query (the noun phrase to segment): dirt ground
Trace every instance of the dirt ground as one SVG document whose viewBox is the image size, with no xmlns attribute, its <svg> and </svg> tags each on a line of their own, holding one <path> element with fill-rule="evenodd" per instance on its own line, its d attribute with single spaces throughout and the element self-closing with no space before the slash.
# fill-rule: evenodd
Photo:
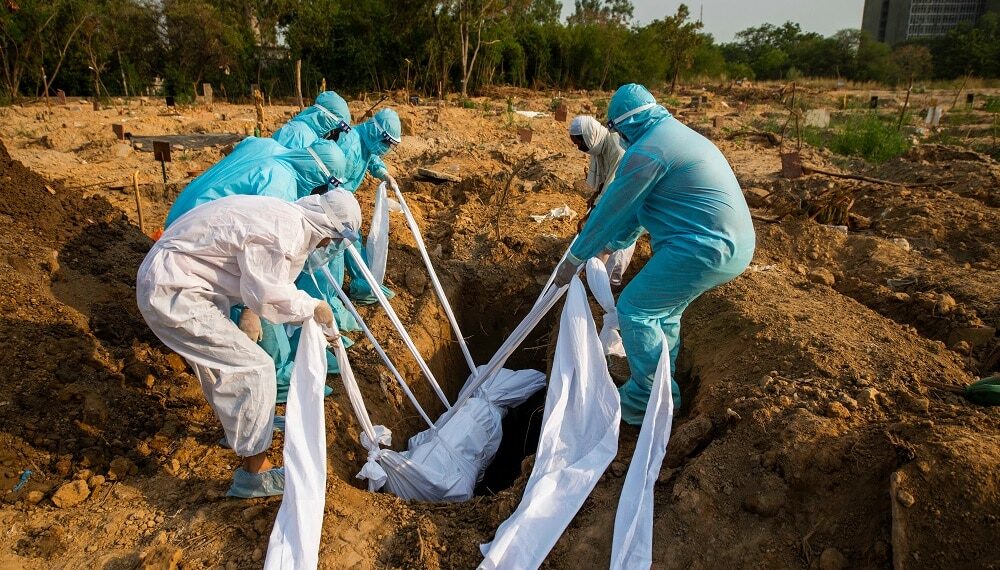
<svg viewBox="0 0 1000 570">
<path fill-rule="evenodd" d="M 811 174 L 791 180 L 781 176 L 780 150 L 748 126 L 781 110 L 780 92 L 759 87 L 711 90 L 707 107 L 680 109 L 679 118 L 715 140 L 732 163 L 757 218 L 758 250 L 752 267 L 736 281 L 702 297 L 686 312 L 678 376 L 684 399 L 656 490 L 654 567 L 663 569 L 764 568 L 1000 568 L 1000 411 L 972 405 L 951 390 L 1000 370 L 1000 163 L 964 148 L 922 143 L 900 158 L 874 168 L 805 147 L 802 162 L 823 170 L 860 173 L 889 184 Z M 38 104 L 0 108 L 0 407 L 0 568 L 260 568 L 280 499 L 240 501 L 224 498 L 237 457 L 215 444 L 223 434 L 186 364 L 152 337 L 134 306 L 135 272 L 175 196 L 190 179 L 222 157 L 222 148 L 174 148 L 165 186 L 153 155 L 117 141 L 110 125 L 120 123 L 133 136 L 253 132 L 254 109 L 236 105 L 177 109 L 135 100 L 95 112 L 85 100 L 50 109 Z M 550 114 L 532 119 L 505 111 L 509 106 L 548 113 L 554 94 L 511 90 L 475 100 L 476 109 L 438 102 L 394 105 L 404 120 L 404 142 L 387 160 L 403 187 L 478 362 L 485 362 L 528 309 L 576 228 L 576 218 L 534 222 L 528 217 L 565 205 L 583 214 L 588 194 L 581 187 L 586 161 Z M 354 476 L 364 460 L 356 422 L 336 376 L 327 412 L 330 477 L 320 556 L 322 568 L 473 568 L 481 559 L 478 548 L 516 507 L 529 472 L 542 404 L 537 398 L 508 416 L 504 448 L 476 498 L 464 504 L 411 503 L 366 491 Z M 392 216 L 388 278 L 396 308 L 452 398 L 468 373 L 402 217 Z M 615 507 L 638 431 L 623 425 L 619 455 L 547 560 L 546 569 L 607 568 Z M 392 429 L 397 450 L 422 426 L 415 412 L 384 372 L 374 351 L 359 335 L 350 353 L 372 418 Z M 442 411 L 383 314 L 365 307 L 364 314 L 432 415 Z M 508 364 L 546 370 L 555 311 Z M 608 93 L 563 93 L 571 116 L 606 105 Z M 267 107 L 265 131 L 274 130 L 296 111 L 291 107 Z M 139 230 L 130 176 L 138 170 L 145 232 Z M 834 108 L 847 92 L 810 93 L 812 102 Z M 460 182 L 435 182 L 417 176 L 418 167 L 449 173 Z M 357 196 L 370 213 L 374 187 L 369 180 Z M 649 242 L 641 242 L 631 275 L 649 258 Z M 519 142 L 517 129 L 531 127 L 532 143 Z M 272 461 L 281 460 L 281 435 L 272 447 Z M 369 105 L 355 100 L 351 108 L 358 117 Z"/>
</svg>

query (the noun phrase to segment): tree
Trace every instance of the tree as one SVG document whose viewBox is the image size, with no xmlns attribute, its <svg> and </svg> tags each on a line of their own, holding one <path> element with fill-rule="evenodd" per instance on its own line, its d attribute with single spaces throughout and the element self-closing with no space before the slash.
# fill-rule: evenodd
<svg viewBox="0 0 1000 570">
<path fill-rule="evenodd" d="M 495 0 L 457 0 L 456 7 L 460 41 L 460 58 L 462 75 L 461 86 L 461 94 L 464 99 L 468 96 L 468 84 L 473 72 L 477 57 L 483 44 L 483 29 L 487 22 L 496 16 L 500 3 Z"/>
<path fill-rule="evenodd" d="M 244 52 L 244 46 L 236 25 L 215 6 L 206 0 L 164 0 L 163 17 L 166 44 L 172 66 L 167 69 L 168 88 L 194 94 L 198 84 L 224 75 L 226 70 L 237 63 L 236 55 Z M 192 86 L 193 91 L 188 91 L 187 86 Z"/>
<path fill-rule="evenodd" d="M 863 33 L 858 46 L 856 79 L 867 81 L 876 81 L 883 80 L 892 73 L 890 57 L 891 49 L 888 45 L 874 40 L 868 33 Z"/>
<path fill-rule="evenodd" d="M 690 13 L 688 7 L 681 3 L 675 15 L 666 18 L 659 22 L 659 27 L 668 62 L 671 86 L 670 93 L 674 94 L 680 73 L 691 68 L 696 54 L 704 39 L 700 32 L 703 26 L 702 22 L 689 20 Z"/>
<path fill-rule="evenodd" d="M 0 57 L 2 64 L 4 89 L 11 98 L 20 96 L 20 88 L 25 75 L 35 73 L 47 91 L 58 75 L 66 56 L 80 28 L 89 15 L 83 8 L 70 0 L 50 2 L 34 0 L 29 0 L 13 4 L 0 13 Z M 50 71 L 43 74 L 41 70 L 46 65 Z"/>
<path fill-rule="evenodd" d="M 922 45 L 910 45 L 898 46 L 890 55 L 890 60 L 894 68 L 895 77 L 891 79 L 912 81 L 930 77 L 933 70 L 933 57 L 929 48 Z"/>
<path fill-rule="evenodd" d="M 571 28 L 576 30 L 576 38 L 588 44 L 581 47 L 585 50 L 590 48 L 592 63 L 600 64 L 599 89 L 604 89 L 612 68 L 620 63 L 617 56 L 630 34 L 628 26 L 632 19 L 634 9 L 630 0 L 576 0 L 574 13 L 567 20 Z M 593 69 L 592 64 L 588 68 Z"/>
</svg>

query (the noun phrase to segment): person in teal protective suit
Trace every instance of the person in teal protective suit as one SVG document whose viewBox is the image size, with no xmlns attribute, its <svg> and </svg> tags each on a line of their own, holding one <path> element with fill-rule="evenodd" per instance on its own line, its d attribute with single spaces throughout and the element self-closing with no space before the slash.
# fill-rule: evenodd
<svg viewBox="0 0 1000 570">
<path fill-rule="evenodd" d="M 398 186 L 381 157 L 388 153 L 393 147 L 401 142 L 401 122 L 396 112 L 391 109 L 381 109 L 371 119 L 353 127 L 351 131 L 340 136 L 337 142 L 345 154 L 347 161 L 347 172 L 343 187 L 349 191 L 354 192 L 360 187 L 367 173 L 390 184 L 394 190 Z M 354 301 L 360 304 L 372 304 L 377 300 L 370 286 L 353 260 L 349 256 L 346 260 L 346 267 L 351 279 L 349 294 Z M 329 300 L 328 292 L 317 291 L 310 277 L 303 275 L 297 281 L 297 286 L 315 296 Z M 345 256 L 341 255 L 330 261 L 329 269 L 342 286 L 345 264 Z M 366 259 L 363 239 L 353 244 Z M 381 291 L 390 299 L 395 293 L 383 286 Z M 325 289 L 331 287 L 321 280 L 319 285 Z"/>
<path fill-rule="evenodd" d="M 178 196 L 167 215 L 165 227 L 169 226 L 181 216 L 201 204 L 229 195 L 264 195 L 292 201 L 311 194 L 318 189 L 326 189 L 330 183 L 341 184 L 346 173 L 346 159 L 340 147 L 334 141 L 320 141 L 306 149 L 289 150 L 271 139 L 249 137 L 237 145 L 231 154 L 227 156 L 189 183 Z"/>
<path fill-rule="evenodd" d="M 747 203 L 728 161 L 713 143 L 673 118 L 642 85 L 630 84 L 620 87 L 610 101 L 608 127 L 619 134 L 626 149 L 614 179 L 591 214 L 565 260 L 557 269 L 555 283 L 560 286 L 568 283 L 588 258 L 632 245 L 644 229 L 650 233 L 653 255 L 639 273 L 624 289 L 617 302 L 618 314 L 631 377 L 620 389 L 623 421 L 637 426 L 642 423 L 664 341 L 669 349 L 672 374 L 678 357 L 681 314 L 697 296 L 740 275 L 750 263 L 755 249 L 755 233 Z M 675 405 L 680 405 L 680 389 L 675 381 L 671 386 Z"/>
<path fill-rule="evenodd" d="M 306 149 L 288 150 L 271 139 L 250 137 L 239 143 L 232 153 L 191 182 L 180 194 L 171 208 L 166 220 L 167 227 L 187 212 L 202 204 L 230 195 L 252 195 L 269 196 L 291 201 L 341 185 L 346 172 L 346 160 L 340 148 L 334 141 L 320 140 Z M 231 309 L 231 318 L 271 356 L 275 364 L 278 388 L 277 403 L 283 403 L 286 399 L 294 361 L 294 345 L 282 325 L 268 322 L 239 305 Z M 357 330 L 357 323 L 338 301 L 333 307 L 335 315 Z M 328 353 L 328 371 L 335 373 L 338 369 L 332 353 Z"/>
<path fill-rule="evenodd" d="M 304 148 L 310 146 L 320 139 L 328 139 L 335 140 L 344 134 L 350 131 L 351 115 L 347 102 L 335 92 L 327 91 L 320 94 L 313 105 L 302 111 L 272 135 L 272 138 L 286 148 L 293 149 Z"/>
</svg>

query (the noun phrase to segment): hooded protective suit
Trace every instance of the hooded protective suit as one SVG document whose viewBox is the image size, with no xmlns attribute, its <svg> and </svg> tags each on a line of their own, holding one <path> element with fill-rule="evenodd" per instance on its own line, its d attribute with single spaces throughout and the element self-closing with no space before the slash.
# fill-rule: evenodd
<svg viewBox="0 0 1000 570">
<path fill-rule="evenodd" d="M 568 262 L 577 266 L 606 249 L 617 250 L 633 244 L 644 227 L 650 233 L 653 255 L 639 274 L 626 286 L 617 303 L 622 336 L 632 376 L 620 390 L 623 421 L 640 426 L 664 341 L 668 342 L 672 370 L 678 353 L 681 316 L 685 308 L 703 292 L 734 279 L 750 264 L 755 248 L 755 234 L 748 207 L 737 180 L 725 157 L 711 142 L 673 118 L 644 87 L 630 83 L 619 88 L 610 102 L 608 114 L 627 148 L 614 179 L 590 217 L 568 255 Z M 680 402 L 677 383 L 672 384 L 674 401 Z"/>
<path fill-rule="evenodd" d="M 189 183 L 176 199 L 168 214 L 165 223 L 166 228 L 183 215 L 197 206 L 229 195 L 255 195 L 268 196 L 290 201 L 309 195 L 315 188 L 326 185 L 332 175 L 341 180 L 345 177 L 346 165 L 344 154 L 334 141 L 320 141 L 308 148 L 288 150 L 272 140 L 250 137 L 240 143 L 233 152 Z"/>
<path fill-rule="evenodd" d="M 589 150 L 590 161 L 586 183 L 596 192 L 600 192 L 609 185 L 614 178 L 617 167 L 624 152 L 619 143 L 619 136 L 615 133 L 611 133 L 592 116 L 582 115 L 574 118 L 569 129 L 570 135 L 581 135 Z M 597 198 L 598 202 L 601 196 Z"/>
<path fill-rule="evenodd" d="M 240 302 L 273 323 L 300 322 L 311 317 L 320 301 L 297 289 L 292 282 L 302 269 L 308 255 L 325 237 L 338 241 L 355 238 L 361 219 L 359 204 L 349 192 L 334 189 L 324 195 L 311 195 L 294 202 L 265 197 L 233 196 L 217 199 L 180 217 L 153 246 L 138 270 L 136 293 L 138 307 L 151 329 L 163 343 L 186 359 L 197 374 L 206 397 L 223 425 L 227 440 L 239 457 L 249 457 L 266 451 L 271 444 L 275 393 L 275 370 L 270 357 L 229 319 L 230 306 Z"/>
<path fill-rule="evenodd" d="M 310 194 L 314 188 L 326 185 L 331 176 L 343 179 L 346 165 L 342 150 L 332 141 L 319 140 L 307 149 L 288 150 L 272 139 L 249 137 L 236 146 L 233 152 L 193 181 L 181 192 L 168 214 L 166 223 L 168 227 L 175 221 L 197 206 L 231 195 L 258 195 L 293 201 Z M 294 339 L 290 339 L 283 326 L 268 320 L 262 315 L 262 337 L 259 345 L 272 357 L 277 377 L 277 402 L 285 402 L 294 362 Z M 360 329 L 353 317 L 336 297 L 316 297 L 327 301 L 333 310 L 342 330 L 352 331 Z M 234 321 L 239 322 L 242 306 L 234 306 L 231 315 Z M 330 372 L 336 372 L 335 359 L 329 354 Z"/>
<path fill-rule="evenodd" d="M 393 144 L 398 144 L 401 140 L 401 123 L 397 113 L 391 109 L 381 109 L 370 119 L 356 126 L 351 132 L 341 136 L 338 141 L 347 159 L 347 171 L 344 184 L 345 189 L 354 192 L 359 188 L 367 172 L 377 179 L 385 179 L 389 172 L 381 157 L 390 151 Z M 368 304 L 376 302 L 376 298 L 369 285 L 351 259 L 346 259 L 346 265 L 351 278 L 350 297 L 359 303 Z M 345 261 L 342 255 L 330 262 L 329 268 L 332 274 L 339 279 L 342 286 Z M 299 285 L 308 291 L 317 293 L 310 279 L 299 279 Z M 359 240 L 355 245 L 361 254 L 365 256 L 363 241 Z M 383 285 L 382 290 L 388 298 L 395 294 Z"/>
<path fill-rule="evenodd" d="M 334 91 L 327 91 L 320 94 L 313 105 L 300 112 L 281 128 L 272 135 L 273 139 L 285 147 L 291 149 L 301 149 L 312 145 L 319 140 L 324 138 L 338 127 L 342 121 L 350 126 L 351 121 L 351 115 L 347 102 Z"/>
<path fill-rule="evenodd" d="M 370 119 L 354 127 L 351 132 L 341 136 L 338 142 L 347 160 L 347 170 L 343 187 L 352 192 L 357 191 L 364 179 L 365 173 L 370 172 L 376 179 L 384 179 L 389 172 L 381 157 L 388 153 L 392 144 L 398 144 L 401 140 L 401 122 L 396 112 L 391 109 L 381 109 Z"/>
</svg>

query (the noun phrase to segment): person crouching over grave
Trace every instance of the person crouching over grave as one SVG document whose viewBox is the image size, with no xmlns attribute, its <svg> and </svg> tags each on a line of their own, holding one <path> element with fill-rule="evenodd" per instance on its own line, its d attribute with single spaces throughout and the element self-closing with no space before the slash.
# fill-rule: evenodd
<svg viewBox="0 0 1000 570">
<path fill-rule="evenodd" d="M 609 105 L 608 129 L 619 134 L 626 149 L 614 178 L 556 272 L 555 285 L 565 286 L 589 258 L 633 245 L 643 229 L 649 231 L 653 254 L 638 275 L 625 287 L 617 302 L 621 334 L 632 376 L 620 389 L 623 422 L 641 426 L 664 341 L 669 349 L 672 378 L 679 348 L 681 316 L 690 303 L 704 292 L 734 279 L 748 267 L 755 249 L 755 234 L 750 212 L 737 179 L 724 155 L 712 142 L 679 122 L 642 85 L 628 84 L 618 88 Z M 680 405 L 679 386 L 672 380 L 672 393 L 675 404 Z"/>
<path fill-rule="evenodd" d="M 273 468 L 266 456 L 272 440 L 276 383 L 273 360 L 229 318 L 230 307 L 239 302 L 273 323 L 297 323 L 313 318 L 322 325 L 331 325 L 334 316 L 329 305 L 296 288 L 293 281 L 303 269 L 308 255 L 317 248 L 340 247 L 357 238 L 361 220 L 360 205 L 351 193 L 338 188 L 321 195 L 311 195 L 292 202 L 261 196 L 229 196 L 198 206 L 174 221 L 154 245 L 138 270 L 136 291 L 138 308 L 152 331 L 165 345 L 188 360 L 202 386 L 203 392 L 223 426 L 227 442 L 242 460 L 227 495 L 248 498 L 283 494 L 284 468 Z"/>
</svg>

